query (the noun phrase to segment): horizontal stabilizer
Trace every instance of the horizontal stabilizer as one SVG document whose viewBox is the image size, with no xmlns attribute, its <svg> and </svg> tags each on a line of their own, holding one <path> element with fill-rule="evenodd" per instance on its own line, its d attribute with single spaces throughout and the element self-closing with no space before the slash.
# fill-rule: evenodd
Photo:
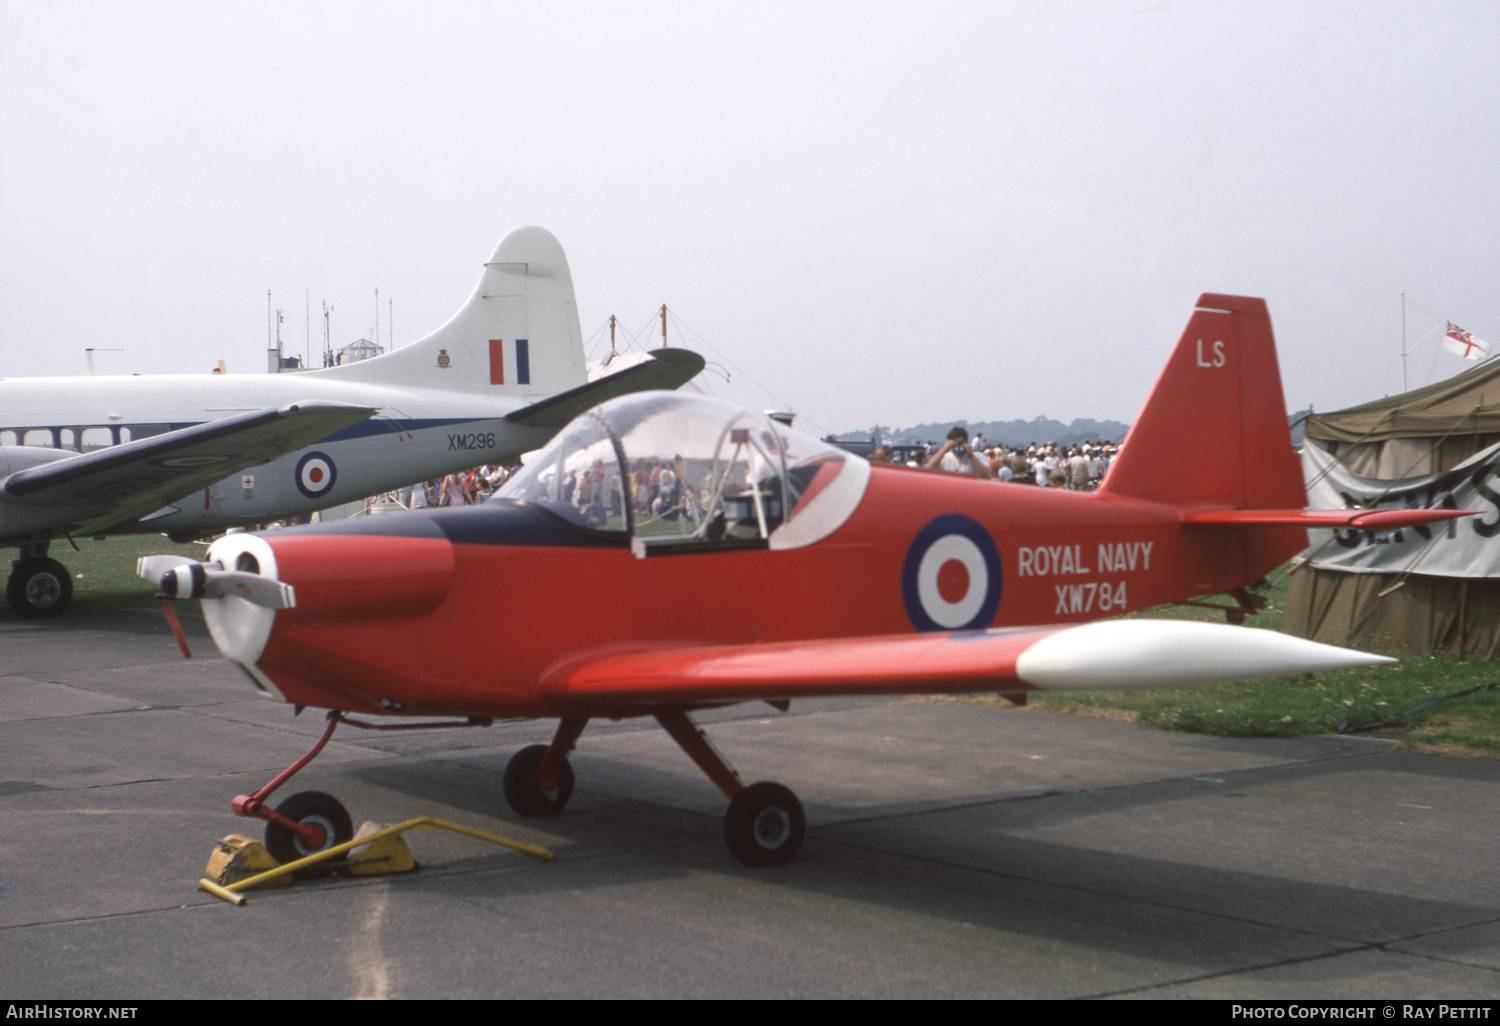
<svg viewBox="0 0 1500 1026">
<path fill-rule="evenodd" d="M 688 382 L 703 369 L 706 360 L 698 354 L 685 349 L 664 348 L 651 351 L 651 359 L 519 409 L 507 416 L 506 420 L 530 427 L 562 427 L 584 411 L 609 399 L 641 391 L 675 389 Z"/>
<path fill-rule="evenodd" d="M 861 694 L 978 691 L 1148 689 L 1216 683 L 1396 662 L 1386 657 L 1329 646 L 1271 631 L 1194 622 L 1136 619 L 1071 626 L 970 632 L 909 634 L 833 640 L 650 650 L 575 663 L 556 673 L 543 685 L 555 699 L 591 704 L 669 704 Z"/>
<path fill-rule="evenodd" d="M 76 508 L 81 511 L 71 528 L 81 532 L 100 530 L 136 520 L 185 495 L 208 486 L 244 468 L 265 463 L 305 447 L 373 415 L 376 409 L 320 400 L 243 413 L 29 468 L 9 475 L 0 486 L 7 502 Z"/>
<path fill-rule="evenodd" d="M 1383 531 L 1417 526 L 1468 516 L 1479 515 L 1479 511 L 1467 511 L 1432 509 L 1380 509 L 1304 510 L 1298 509 L 1268 510 L 1217 510 L 1184 515 L 1184 523 L 1197 526 L 1248 527 L 1277 527 L 1311 529 L 1351 528 Z"/>
</svg>

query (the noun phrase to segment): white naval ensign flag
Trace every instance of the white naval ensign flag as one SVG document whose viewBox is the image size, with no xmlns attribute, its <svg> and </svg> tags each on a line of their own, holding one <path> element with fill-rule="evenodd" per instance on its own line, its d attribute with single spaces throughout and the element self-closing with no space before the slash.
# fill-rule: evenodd
<svg viewBox="0 0 1500 1026">
<path fill-rule="evenodd" d="M 1475 337 L 1469 332 L 1463 330 L 1449 321 L 1446 325 L 1446 333 L 1442 341 L 1443 348 L 1467 359 L 1479 360 L 1489 357 L 1489 343 Z"/>
</svg>

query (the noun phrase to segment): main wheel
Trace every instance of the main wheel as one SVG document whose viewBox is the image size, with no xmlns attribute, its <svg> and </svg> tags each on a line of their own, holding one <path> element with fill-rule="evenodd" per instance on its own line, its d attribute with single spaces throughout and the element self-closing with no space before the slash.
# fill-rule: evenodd
<svg viewBox="0 0 1500 1026">
<path fill-rule="evenodd" d="M 349 813 L 339 801 L 322 792 L 309 791 L 294 793 L 277 807 L 276 812 L 297 823 L 320 827 L 324 833 L 324 843 L 315 847 L 311 846 L 299 835 L 275 822 L 267 822 L 265 834 L 265 845 L 272 857 L 283 864 L 311 855 L 352 839 L 354 833 Z"/>
<path fill-rule="evenodd" d="M 574 786 L 574 773 L 565 757 L 556 771 L 554 788 L 545 791 L 538 786 L 536 774 L 548 749 L 546 745 L 533 745 L 520 750 L 508 763 L 504 776 L 504 793 L 507 801 L 517 813 L 530 817 L 550 816 L 561 812 L 570 799 Z"/>
<path fill-rule="evenodd" d="M 16 562 L 7 583 L 7 600 L 15 613 L 22 618 L 48 618 L 60 616 L 70 604 L 73 591 L 70 574 L 61 563 L 46 557 L 29 557 Z"/>
<path fill-rule="evenodd" d="M 799 849 L 805 834 L 805 814 L 800 802 L 792 791 L 781 785 L 769 782 L 759 782 L 743 789 L 731 800 L 724 822 L 725 838 L 730 851 L 738 861 L 748 866 L 759 867 L 783 864 L 791 860 Z"/>
</svg>

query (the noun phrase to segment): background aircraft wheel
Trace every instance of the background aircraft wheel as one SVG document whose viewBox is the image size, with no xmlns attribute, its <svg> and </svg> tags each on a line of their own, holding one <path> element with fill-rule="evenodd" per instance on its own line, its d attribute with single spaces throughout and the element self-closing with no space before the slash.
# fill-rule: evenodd
<svg viewBox="0 0 1500 1026">
<path fill-rule="evenodd" d="M 7 600 L 15 613 L 22 618 L 49 618 L 61 615 L 71 602 L 72 590 L 71 578 L 66 568 L 55 560 L 45 557 L 31 557 L 17 561 L 7 583 Z"/>
<path fill-rule="evenodd" d="M 298 835 L 274 822 L 267 822 L 265 834 L 265 847 L 279 863 L 287 863 L 352 839 L 354 833 L 350 817 L 344 806 L 330 795 L 321 792 L 309 791 L 292 794 L 276 808 L 276 812 L 295 822 L 315 825 L 323 829 L 326 841 L 316 848 L 310 846 Z"/>
<path fill-rule="evenodd" d="M 805 833 L 805 815 L 799 800 L 789 789 L 776 783 L 760 782 L 744 788 L 731 801 L 724 820 L 725 837 L 728 847 L 736 859 L 747 866 L 759 867 L 783 864 L 791 860 L 799 849 Z"/>
<path fill-rule="evenodd" d="M 509 805 L 519 814 L 530 817 L 550 816 L 561 812 L 570 799 L 574 786 L 574 774 L 566 758 L 562 761 L 556 774 L 555 789 L 546 792 L 537 786 L 536 773 L 547 751 L 546 745 L 533 745 L 520 750 L 508 763 L 504 776 L 504 794 Z"/>
</svg>

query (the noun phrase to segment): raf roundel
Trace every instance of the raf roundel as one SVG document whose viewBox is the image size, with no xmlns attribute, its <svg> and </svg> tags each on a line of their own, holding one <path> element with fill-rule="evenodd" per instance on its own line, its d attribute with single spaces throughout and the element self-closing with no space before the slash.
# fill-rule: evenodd
<svg viewBox="0 0 1500 1026">
<path fill-rule="evenodd" d="M 321 498 L 331 490 L 336 480 L 337 472 L 334 462 L 326 454 L 316 451 L 305 454 L 297 463 L 295 473 L 295 482 L 301 493 L 308 498 Z"/>
<path fill-rule="evenodd" d="M 999 553 L 990 535 L 976 520 L 960 514 L 944 514 L 929 522 L 915 537 L 908 550 L 902 572 L 902 595 L 909 619 L 919 632 L 986 628 L 996 615 L 1001 597 L 1003 575 Z"/>
</svg>

